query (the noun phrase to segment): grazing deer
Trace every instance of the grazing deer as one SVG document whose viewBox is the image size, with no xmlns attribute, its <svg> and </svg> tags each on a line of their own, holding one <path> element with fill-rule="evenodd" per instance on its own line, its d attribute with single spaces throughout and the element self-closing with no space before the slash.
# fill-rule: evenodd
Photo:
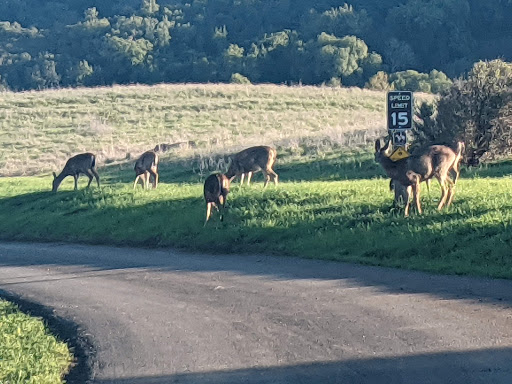
<svg viewBox="0 0 512 384">
<path fill-rule="evenodd" d="M 448 175 L 451 170 L 455 170 L 458 178 L 458 166 L 455 168 L 456 163 L 460 161 L 463 146 L 459 144 L 457 153 L 449 147 L 442 145 L 433 145 L 416 151 L 410 157 L 394 162 L 389 158 L 391 154 L 390 141 L 382 148 L 381 143 L 378 139 L 375 144 L 375 160 L 380 163 L 389 177 L 403 186 L 411 189 L 417 207 L 418 213 L 422 213 L 420 201 L 420 182 L 427 181 L 435 177 L 438 181 L 441 187 L 442 195 L 438 206 L 438 210 L 451 204 L 453 197 L 453 189 L 455 184 Z M 408 216 L 409 212 L 410 200 L 405 206 L 405 216 Z"/>
<path fill-rule="evenodd" d="M 243 184 L 244 176 L 247 173 L 247 184 L 249 185 L 251 177 L 253 173 L 261 170 L 265 177 L 264 187 L 268 186 L 268 182 L 272 179 L 276 186 L 278 183 L 278 176 L 272 169 L 276 159 L 277 153 L 275 149 L 267 146 L 254 146 L 246 149 L 234 155 L 226 175 L 231 181 L 237 176 L 241 176 L 241 185 Z"/>
<path fill-rule="evenodd" d="M 136 178 L 134 184 L 134 190 L 140 177 L 143 185 L 143 189 L 149 189 L 150 176 L 153 175 L 153 188 L 156 188 L 158 183 L 159 178 L 157 170 L 158 166 L 159 158 L 157 154 L 153 151 L 148 151 L 143 153 L 136 162 L 134 168 L 136 174 Z"/>
<path fill-rule="evenodd" d="M 223 221 L 224 210 L 226 201 L 230 186 L 230 181 L 227 176 L 223 174 L 218 173 L 210 175 L 205 181 L 204 186 L 204 196 L 206 203 L 206 219 L 204 223 L 205 227 L 211 215 L 212 207 L 217 209 L 219 211 L 220 206 L 220 220 Z"/>
<path fill-rule="evenodd" d="M 95 169 L 96 161 L 95 155 L 91 153 L 82 153 L 68 159 L 61 173 L 57 176 L 55 172 L 53 172 L 54 179 L 53 181 L 52 192 L 56 192 L 63 180 L 68 176 L 73 176 L 74 180 L 74 190 L 79 189 L 77 184 L 80 173 L 85 174 L 89 179 L 87 189 L 95 177 L 99 188 L 100 185 L 99 176 Z"/>
</svg>

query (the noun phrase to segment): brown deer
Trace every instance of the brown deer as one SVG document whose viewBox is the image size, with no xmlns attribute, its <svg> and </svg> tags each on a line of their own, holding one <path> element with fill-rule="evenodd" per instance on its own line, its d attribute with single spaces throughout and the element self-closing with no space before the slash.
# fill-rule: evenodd
<svg viewBox="0 0 512 384">
<path fill-rule="evenodd" d="M 148 151 L 143 153 L 136 162 L 134 168 L 136 174 L 136 178 L 134 184 L 134 190 L 140 177 L 143 185 L 143 189 L 149 189 L 150 176 L 153 176 L 153 188 L 156 188 L 158 183 L 159 177 L 157 167 L 158 169 L 159 156 L 153 151 Z"/>
<path fill-rule="evenodd" d="M 403 186 L 412 191 L 418 213 L 422 213 L 420 201 L 420 182 L 427 181 L 435 177 L 438 181 L 441 187 L 442 195 L 438 206 L 438 210 L 450 205 L 453 198 L 455 182 L 448 175 L 451 170 L 455 171 L 457 180 L 459 170 L 458 163 L 462 154 L 463 145 L 458 144 L 457 153 L 448 146 L 440 145 L 434 145 L 416 150 L 410 157 L 393 162 L 390 158 L 391 152 L 390 141 L 382 148 L 381 143 L 378 139 L 375 144 L 375 160 L 380 163 L 389 177 Z M 408 216 L 409 212 L 410 200 L 405 206 L 405 216 Z"/>
<path fill-rule="evenodd" d="M 211 215 L 212 208 L 216 208 L 218 212 L 220 206 L 220 220 L 223 221 L 224 210 L 226 201 L 230 186 L 230 181 L 226 175 L 219 173 L 210 175 L 205 181 L 204 186 L 204 196 L 206 203 L 206 219 L 204 223 L 205 227 Z"/>
<path fill-rule="evenodd" d="M 74 190 L 78 190 L 78 179 L 80 174 L 85 174 L 89 179 L 87 189 L 95 177 L 99 188 L 100 185 L 99 176 L 95 169 L 96 161 L 95 155 L 91 153 L 82 153 L 68 159 L 61 173 L 57 176 L 55 172 L 53 172 L 53 181 L 52 192 L 57 192 L 58 189 L 63 180 L 68 176 L 73 176 L 74 180 Z"/>
<path fill-rule="evenodd" d="M 275 149 L 267 146 L 255 146 L 243 150 L 232 157 L 230 165 L 226 175 L 231 181 L 237 176 L 241 176 L 241 185 L 243 184 L 244 176 L 247 173 L 247 183 L 249 186 L 252 174 L 261 170 L 265 177 L 264 187 L 268 186 L 268 182 L 272 179 L 276 186 L 278 183 L 278 176 L 272 169 L 276 159 L 277 153 Z"/>
</svg>

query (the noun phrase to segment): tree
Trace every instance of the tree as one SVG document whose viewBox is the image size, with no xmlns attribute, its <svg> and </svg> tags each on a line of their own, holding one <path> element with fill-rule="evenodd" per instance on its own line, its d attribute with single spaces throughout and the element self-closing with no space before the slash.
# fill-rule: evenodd
<svg viewBox="0 0 512 384">
<path fill-rule="evenodd" d="M 458 140 L 464 141 L 466 145 L 465 159 L 469 165 L 478 165 L 483 155 L 498 156 L 511 152 L 512 120 L 512 63 L 508 63 L 502 60 L 494 60 L 489 62 L 477 62 L 465 78 L 460 78 L 442 95 L 437 104 L 437 116 L 434 109 L 422 105 L 418 113 L 419 122 L 414 129 L 418 143 L 432 142 L 443 143 L 452 143 Z"/>
<path fill-rule="evenodd" d="M 146 15 L 153 15 L 159 11 L 160 6 L 158 5 L 156 0 L 143 0 L 142 3 L 141 9 L 143 14 Z"/>
</svg>

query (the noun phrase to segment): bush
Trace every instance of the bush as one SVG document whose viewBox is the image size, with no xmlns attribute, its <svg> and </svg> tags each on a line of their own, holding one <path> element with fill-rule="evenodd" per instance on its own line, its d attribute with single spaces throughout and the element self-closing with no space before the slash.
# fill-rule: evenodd
<svg viewBox="0 0 512 384">
<path fill-rule="evenodd" d="M 494 60 L 489 62 L 480 62 L 476 63 L 466 77 L 458 79 L 441 97 L 437 104 L 437 108 L 425 104 L 421 105 L 417 114 L 419 121 L 416 125 L 415 130 L 416 144 L 437 143 L 452 143 L 459 140 L 465 141 L 466 146 L 465 159 L 467 164 L 477 166 L 484 155 L 491 157 L 501 156 L 511 153 L 512 140 L 512 64 L 499 60 Z"/>
<path fill-rule="evenodd" d="M 239 73 L 234 73 L 231 75 L 230 82 L 230 83 L 241 84 L 251 84 L 251 82 L 248 78 L 244 76 Z"/>
<path fill-rule="evenodd" d="M 376 90 L 390 90 L 389 77 L 387 73 L 383 71 L 378 71 L 375 75 L 371 77 L 367 83 L 365 84 L 365 88 Z"/>
<path fill-rule="evenodd" d="M 441 93 L 449 89 L 453 82 L 442 72 L 433 69 L 429 74 L 419 72 L 412 70 L 406 70 L 408 71 L 397 72 L 390 75 L 389 80 L 392 89 L 399 90 L 415 91 L 431 93 Z"/>
</svg>

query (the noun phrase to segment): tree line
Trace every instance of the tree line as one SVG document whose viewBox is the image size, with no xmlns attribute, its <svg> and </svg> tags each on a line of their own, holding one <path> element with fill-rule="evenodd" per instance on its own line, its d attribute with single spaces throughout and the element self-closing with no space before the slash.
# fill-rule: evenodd
<svg viewBox="0 0 512 384">
<path fill-rule="evenodd" d="M 512 60 L 512 0 L 354 0 L 350 3 L 328 0 L 307 1 L 303 0 L 111 0 L 57 0 L 42 2 L 35 0 L 4 0 L 0 5 L 0 88 L 15 90 L 136 83 L 179 82 L 233 82 L 347 85 L 383 89 L 405 89 L 415 91 L 440 92 L 449 89 L 453 79 L 470 70 L 475 61 L 499 57 Z"/>
</svg>

